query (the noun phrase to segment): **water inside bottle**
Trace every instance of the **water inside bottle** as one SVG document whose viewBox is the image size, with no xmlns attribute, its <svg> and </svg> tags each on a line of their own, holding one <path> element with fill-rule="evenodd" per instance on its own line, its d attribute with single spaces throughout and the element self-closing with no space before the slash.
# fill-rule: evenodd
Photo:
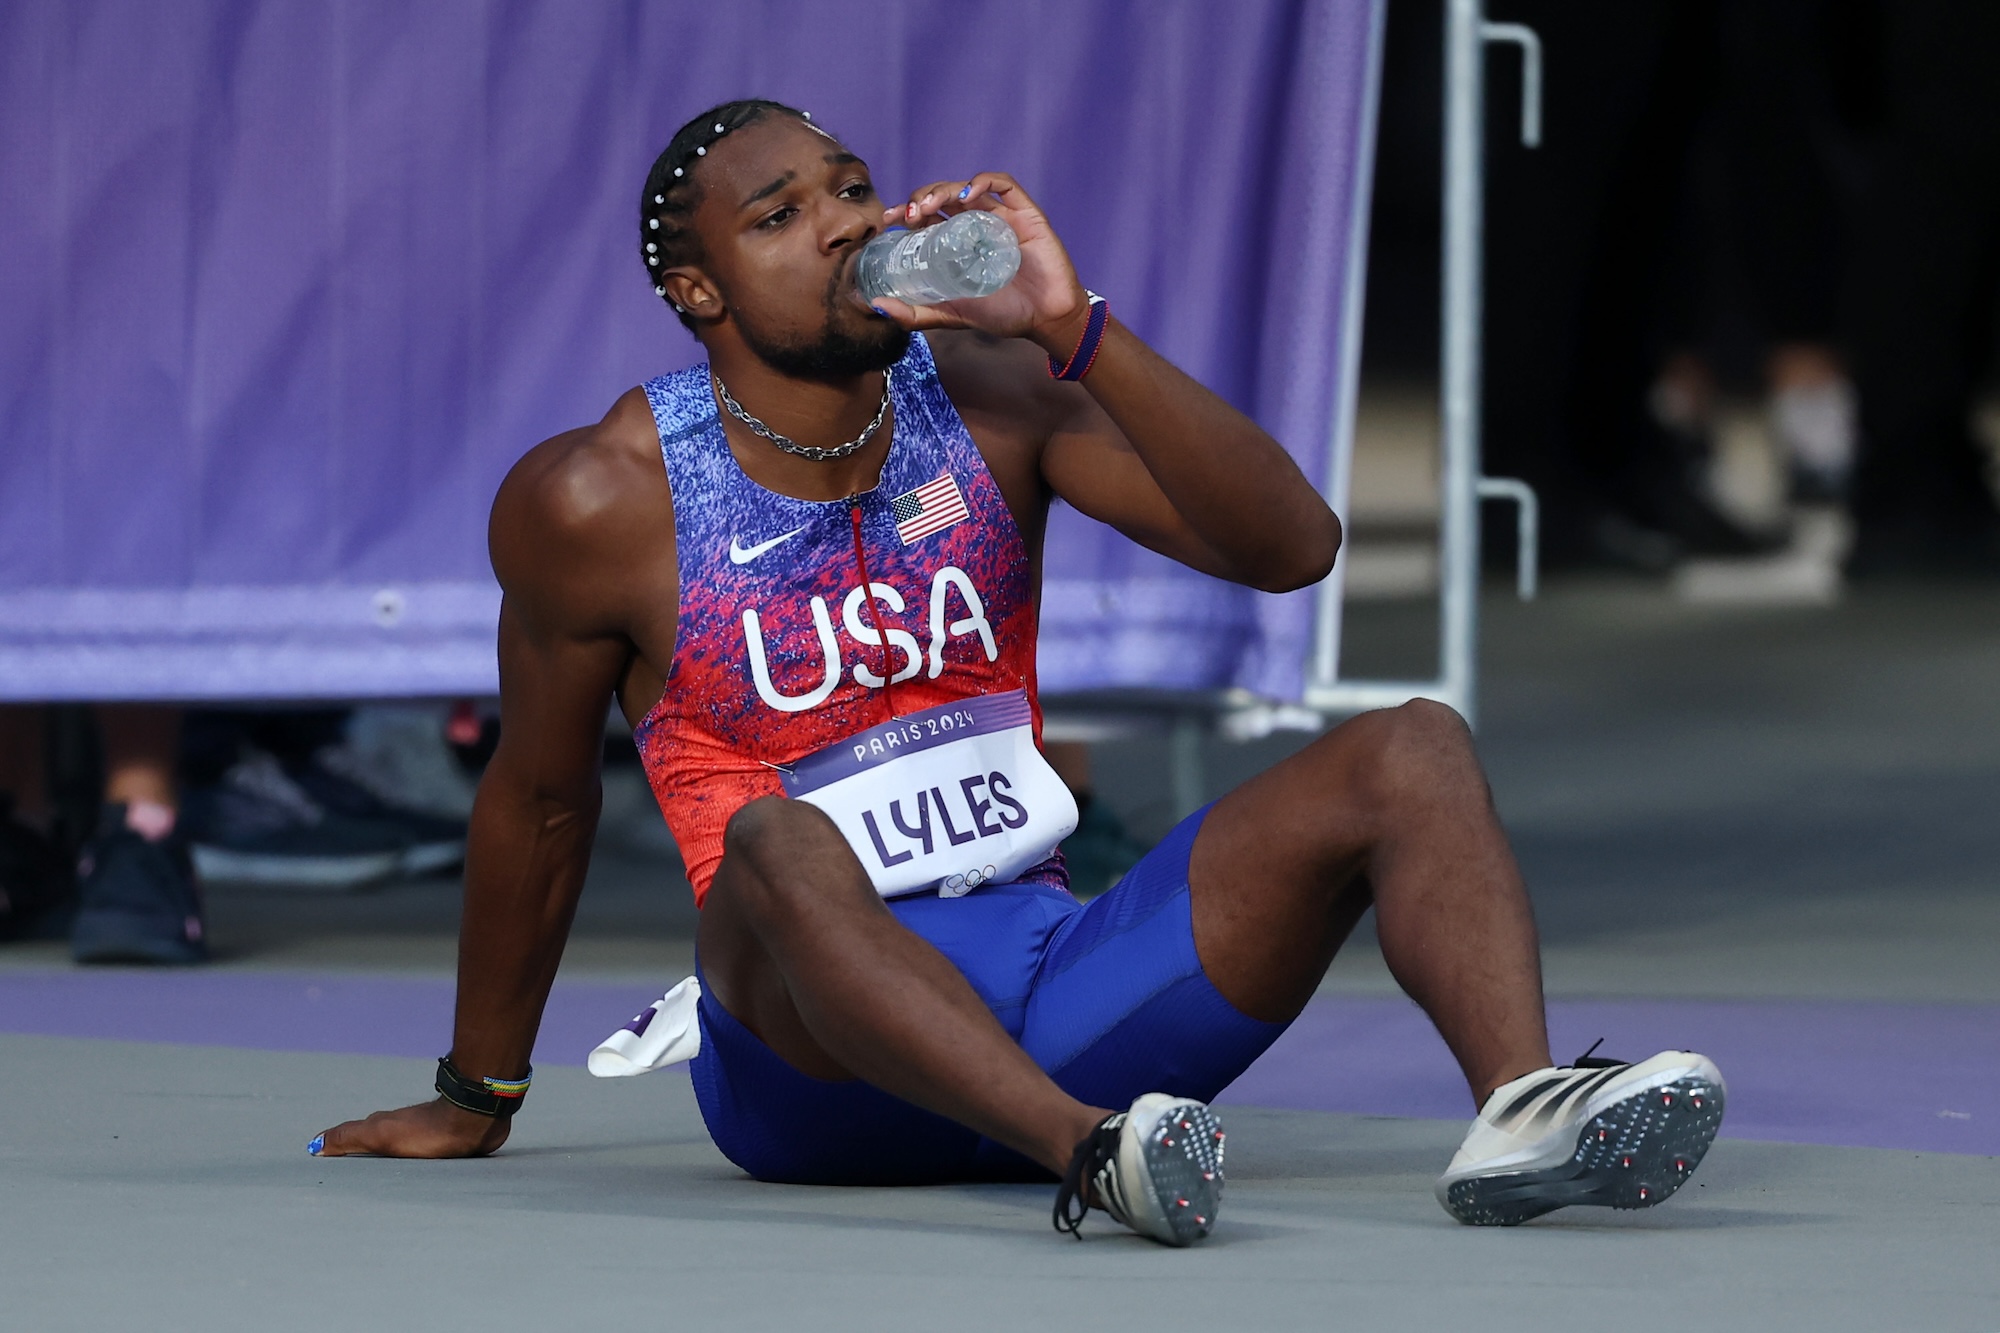
<svg viewBox="0 0 2000 1333">
<path fill-rule="evenodd" d="M 989 293 L 997 291 L 1012 280 L 1019 268 L 1020 252 L 1011 230 L 1002 220 L 993 219 L 1000 231 L 984 225 L 966 227 L 966 241 L 941 258 L 953 284 L 961 289 Z M 992 218 L 992 214 L 981 214 L 985 218 Z"/>
<path fill-rule="evenodd" d="M 857 283 L 865 297 L 891 296 L 914 304 L 931 304 L 943 301 L 990 295 L 1012 280 L 1019 268 L 1019 246 L 1009 224 L 988 212 L 963 213 L 946 223 L 917 232 L 890 231 L 874 238 L 865 246 L 857 262 Z"/>
</svg>

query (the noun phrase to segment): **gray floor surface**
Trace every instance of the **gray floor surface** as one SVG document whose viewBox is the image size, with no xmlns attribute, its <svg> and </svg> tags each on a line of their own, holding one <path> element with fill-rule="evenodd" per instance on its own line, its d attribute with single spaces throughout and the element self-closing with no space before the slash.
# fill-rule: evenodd
<svg viewBox="0 0 2000 1333">
<path fill-rule="evenodd" d="M 1460 1128 L 1439 1122 L 1232 1109 L 1226 1225 L 1202 1248 L 1170 1252 L 1095 1219 L 1079 1245 L 1050 1230 L 1048 1186 L 978 1186 L 885 1190 L 772 1186 L 745 1182 L 706 1141 L 686 1079 L 675 1075 L 606 1085 L 568 1068 L 538 1077 L 533 1110 L 505 1154 L 481 1163 L 309 1159 L 301 1131 L 335 1089 L 355 1109 L 402 1100 L 427 1072 L 421 1062 L 4 1037 L 6 1207 L 0 1210 L 0 1325 L 46 1330 L 165 1329 L 430 1328 L 1011 1329 L 1100 1324 L 1210 1328 L 1754 1329 L 2000 1329 L 2000 1285 L 1991 1268 L 2000 1229 L 2000 1161 L 1723 1141 L 1681 1198 L 1643 1214 L 1578 1211 L 1509 1231 L 1462 1228 L 1438 1209 L 1428 1186 Z"/>
<path fill-rule="evenodd" d="M 1138 1317 L 1225 1328 L 1537 1328 L 1588 1319 L 1627 1328 L 2000 1329 L 2000 1160 L 1723 1141 L 1682 1196 L 1647 1214 L 1563 1213 L 1505 1233 L 1458 1228 L 1428 1191 L 1462 1125 L 1232 1108 L 1231 1183 L 1222 1231 L 1198 1252 L 1166 1252 L 1095 1225 L 1080 1246 L 1048 1232 L 1046 1187 L 826 1191 L 745 1183 L 709 1146 L 681 1075 L 605 1084 L 561 1068 L 538 1076 L 533 1109 L 503 1156 L 483 1163 L 314 1162 L 301 1150 L 331 1102 L 356 1112 L 415 1099 L 430 1078 L 421 1062 L 0 1037 L 0 1329 L 401 1327 L 989 1328 Z M 1838 608 L 1692 609 L 1645 583 L 1562 583 L 1532 607 L 1489 597 L 1481 751 L 1537 900 L 1551 994 L 2000 1001 L 2000 595 L 1984 587 L 1863 589 Z M 427 880 L 339 899 L 217 892 L 211 907 L 222 967 L 450 972 L 457 888 Z M 629 774 L 613 774 L 607 821 L 564 974 L 649 983 L 685 972 L 693 917 L 680 875 Z M 1414 674 L 1430 661 L 1432 611 L 1393 603 L 1352 608 L 1346 648 L 1349 674 Z M 1142 833 L 1169 823 L 1165 738 L 1142 736 L 1100 747 L 1099 790 Z M 1208 749 L 1212 794 L 1283 758 L 1300 737 Z M 1365 929 L 1327 979 L 1330 992 L 1391 989 Z M 20 945 L 0 952 L 0 968 L 62 967 L 58 948 Z"/>
</svg>

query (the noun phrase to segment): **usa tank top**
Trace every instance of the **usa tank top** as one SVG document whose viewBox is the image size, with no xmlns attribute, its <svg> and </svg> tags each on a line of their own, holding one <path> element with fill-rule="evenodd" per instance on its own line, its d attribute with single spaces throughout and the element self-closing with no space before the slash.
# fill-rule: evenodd
<svg viewBox="0 0 2000 1333">
<path fill-rule="evenodd" d="M 1037 628 L 1025 544 L 1003 497 L 942 385 L 921 334 L 890 372 L 894 432 L 878 484 L 864 495 L 824 503 L 772 493 L 743 474 L 723 434 L 705 363 L 646 383 L 672 493 L 679 571 L 677 636 L 663 695 L 634 733 L 656 799 L 680 849 L 699 905 L 721 861 L 723 832 L 730 817 L 750 800 L 782 792 L 781 773 L 839 741 L 947 704 L 1013 691 L 1023 691 L 1038 741 L 1042 718 L 1034 678 Z M 1067 887 L 1059 852 L 1021 876 Z"/>
</svg>

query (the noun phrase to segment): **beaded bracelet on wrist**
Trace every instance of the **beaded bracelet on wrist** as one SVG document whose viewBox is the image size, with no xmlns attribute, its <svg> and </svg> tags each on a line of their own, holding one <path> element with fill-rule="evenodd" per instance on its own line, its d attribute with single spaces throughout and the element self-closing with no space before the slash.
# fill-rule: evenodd
<svg viewBox="0 0 2000 1333">
<path fill-rule="evenodd" d="M 488 1077 L 475 1082 L 458 1070 L 448 1055 L 439 1059 L 435 1085 L 437 1092 L 453 1104 L 473 1113 L 503 1119 L 509 1118 L 519 1110 L 532 1079 L 532 1068 L 518 1080 L 505 1080 Z"/>
</svg>

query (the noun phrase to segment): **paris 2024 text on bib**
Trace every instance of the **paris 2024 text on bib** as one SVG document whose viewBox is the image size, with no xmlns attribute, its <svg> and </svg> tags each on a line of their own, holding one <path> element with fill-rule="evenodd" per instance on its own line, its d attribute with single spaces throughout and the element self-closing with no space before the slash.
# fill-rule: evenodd
<svg viewBox="0 0 2000 1333">
<path fill-rule="evenodd" d="M 861 732 L 798 761 L 780 774 L 787 794 L 821 808 L 834 820 L 884 898 L 935 888 L 942 897 L 960 896 L 985 883 L 1006 883 L 1047 858 L 1078 823 L 1075 798 L 1040 753 L 1033 737 L 1031 707 L 1023 690 L 1013 690 L 940 705 Z"/>
</svg>

